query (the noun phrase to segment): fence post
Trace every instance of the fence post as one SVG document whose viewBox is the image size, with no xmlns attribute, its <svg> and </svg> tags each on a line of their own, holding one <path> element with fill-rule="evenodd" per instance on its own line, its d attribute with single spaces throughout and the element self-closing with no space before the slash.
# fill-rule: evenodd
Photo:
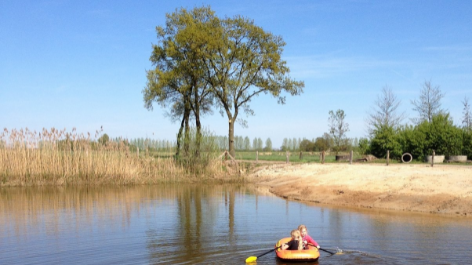
<svg viewBox="0 0 472 265">
<path fill-rule="evenodd" d="M 228 159 L 228 153 L 226 149 L 225 151 L 225 161 L 229 160 Z"/>
<path fill-rule="evenodd" d="M 351 150 L 350 153 L 350 164 L 352 164 L 353 158 L 353 150 Z"/>
<path fill-rule="evenodd" d="M 389 163 L 389 150 L 387 150 L 387 155 L 386 164 L 388 167 Z"/>
<path fill-rule="evenodd" d="M 324 164 L 325 158 L 325 151 L 323 150 L 321 154 L 321 163 Z"/>
<path fill-rule="evenodd" d="M 302 152 L 301 150 L 300 152 L 299 158 L 301 161 L 303 157 Z"/>
<path fill-rule="evenodd" d="M 433 149 L 432 153 L 431 166 L 432 168 L 434 165 L 434 160 L 435 152 Z"/>
<path fill-rule="evenodd" d="M 286 155 L 286 163 L 289 163 L 289 153 L 287 150 Z"/>
</svg>

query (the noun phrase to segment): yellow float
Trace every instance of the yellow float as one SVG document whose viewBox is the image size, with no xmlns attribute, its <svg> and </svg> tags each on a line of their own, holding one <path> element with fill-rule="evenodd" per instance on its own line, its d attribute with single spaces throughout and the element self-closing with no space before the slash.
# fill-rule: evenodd
<svg viewBox="0 0 472 265">
<path fill-rule="evenodd" d="M 286 237 L 288 238 L 283 238 L 278 241 L 275 246 L 276 248 L 276 253 L 277 257 L 283 260 L 290 261 L 317 261 L 320 255 L 318 248 L 315 247 L 311 245 L 306 246 L 306 249 L 302 250 L 281 250 L 280 247 L 281 245 L 290 241 L 292 237 Z"/>
</svg>

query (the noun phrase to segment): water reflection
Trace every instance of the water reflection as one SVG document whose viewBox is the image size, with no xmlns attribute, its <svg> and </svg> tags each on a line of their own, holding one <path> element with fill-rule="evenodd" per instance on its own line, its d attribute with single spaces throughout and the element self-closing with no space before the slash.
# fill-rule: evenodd
<svg viewBox="0 0 472 265">
<path fill-rule="evenodd" d="M 0 264 L 24 264 L 65 263 L 104 264 L 243 264 L 247 257 L 256 256 L 271 249 L 278 239 L 289 236 L 289 231 L 302 223 L 308 226 L 309 234 L 324 247 L 335 251 L 337 246 L 344 250 L 344 254 L 331 256 L 323 252 L 319 264 L 466 264 L 472 257 L 468 248 L 472 243 L 472 227 L 468 219 L 382 211 L 364 211 L 356 209 L 330 208 L 283 200 L 272 196 L 258 196 L 251 187 L 239 185 L 161 185 L 159 186 L 117 187 L 7 188 L 0 189 Z M 257 264 L 291 264 L 276 260 L 274 254 L 270 253 L 257 260 Z"/>
</svg>

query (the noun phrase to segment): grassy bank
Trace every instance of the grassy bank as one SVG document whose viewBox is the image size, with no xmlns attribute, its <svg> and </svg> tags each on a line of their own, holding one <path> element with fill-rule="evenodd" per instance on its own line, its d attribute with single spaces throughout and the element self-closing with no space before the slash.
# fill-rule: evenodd
<svg viewBox="0 0 472 265">
<path fill-rule="evenodd" d="M 257 165 L 255 161 L 267 162 L 282 163 L 287 161 L 286 152 L 275 151 L 271 152 L 241 151 L 237 152 L 235 158 L 240 162 L 224 161 L 224 153 L 220 150 L 212 147 L 212 136 L 203 138 L 200 156 L 196 158 L 192 156 L 182 157 L 178 160 L 174 159 L 175 150 L 157 150 L 147 149 L 141 150 L 126 140 L 112 141 L 103 141 L 98 137 L 102 134 L 98 130 L 93 138 L 90 134 L 79 134 L 74 129 L 70 132 L 53 129 L 49 130 L 43 129 L 40 133 L 26 129 L 9 131 L 5 129 L 0 135 L 0 186 L 31 186 L 54 185 L 70 185 L 83 184 L 87 185 L 114 184 L 122 185 L 131 184 L 152 184 L 164 182 L 213 180 L 245 182 L 244 175 L 251 172 Z M 289 163 L 320 163 L 320 152 L 303 152 L 300 157 L 300 152 L 289 152 Z M 334 154 L 326 154 L 325 163 L 348 163 L 345 161 L 336 162 Z M 385 159 L 379 159 L 368 163 L 386 163 Z M 195 148 L 190 145 L 188 154 L 195 154 Z M 354 161 L 362 156 L 354 155 Z M 391 159 L 390 163 L 398 163 Z"/>
<path fill-rule="evenodd" d="M 85 135 L 74 132 L 61 131 L 54 129 L 48 130 L 44 129 L 40 133 L 27 130 L 5 130 L 0 136 L 0 185 L 7 186 L 56 185 L 83 184 L 137 184 L 156 183 L 166 181 L 190 180 L 199 177 L 210 178 L 219 175 L 224 175 L 222 164 L 215 163 L 205 168 L 204 174 L 197 176 L 187 168 L 178 163 L 171 157 L 155 157 L 144 151 L 138 152 L 132 152 L 126 141 L 101 143 L 96 140 L 91 139 L 90 134 Z M 96 137 L 101 133 L 97 132 Z"/>
</svg>

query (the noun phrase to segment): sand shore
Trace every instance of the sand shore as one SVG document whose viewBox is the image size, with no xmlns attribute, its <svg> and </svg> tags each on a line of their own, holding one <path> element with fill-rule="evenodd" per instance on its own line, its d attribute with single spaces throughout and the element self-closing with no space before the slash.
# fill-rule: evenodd
<svg viewBox="0 0 472 265">
<path fill-rule="evenodd" d="M 269 189 L 274 194 L 288 199 L 335 205 L 385 209 L 472 217 L 472 165 L 455 165 L 441 164 L 432 166 L 424 164 L 396 164 L 387 166 L 379 164 L 359 164 L 313 164 L 291 165 L 284 164 L 264 165 L 248 176 L 249 180 Z"/>
</svg>

